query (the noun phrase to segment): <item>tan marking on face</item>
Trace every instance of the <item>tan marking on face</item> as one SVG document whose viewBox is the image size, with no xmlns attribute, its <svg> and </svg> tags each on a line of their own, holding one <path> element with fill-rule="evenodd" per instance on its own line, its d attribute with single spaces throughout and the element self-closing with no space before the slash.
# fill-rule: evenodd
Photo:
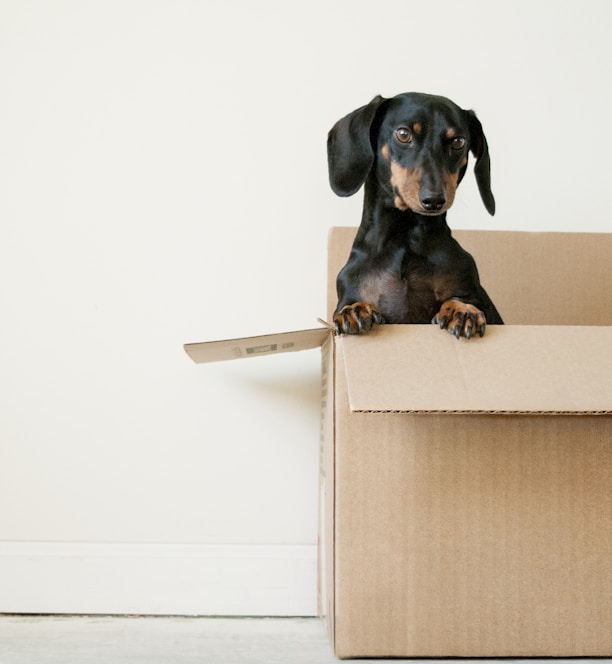
<svg viewBox="0 0 612 664">
<path fill-rule="evenodd" d="M 465 156 L 461 163 L 460 167 L 465 167 L 467 165 L 468 161 L 468 157 L 466 156 Z"/>
<path fill-rule="evenodd" d="M 422 124 L 417 122 L 413 124 L 413 132 L 418 135 L 422 132 Z"/>
<path fill-rule="evenodd" d="M 381 149 L 381 153 L 384 159 L 388 162 L 390 161 L 389 146 L 388 144 L 384 144 Z"/>
<path fill-rule="evenodd" d="M 448 210 L 453 204 L 455 195 L 458 185 L 459 171 L 452 173 L 444 172 L 443 177 L 444 177 L 445 193 L 446 203 L 443 210 Z"/>
<path fill-rule="evenodd" d="M 426 213 L 421 204 L 419 196 L 422 174 L 422 170 L 419 166 L 413 169 L 404 167 L 396 162 L 390 160 L 391 182 L 394 192 L 394 206 L 401 211 L 411 210 L 422 214 Z M 459 181 L 459 171 L 453 173 L 443 172 L 445 204 L 436 214 L 441 214 L 449 209 L 453 204 Z"/>
<path fill-rule="evenodd" d="M 447 130 L 446 135 L 447 138 L 450 139 L 454 138 L 456 135 L 456 130 L 452 127 Z"/>
<path fill-rule="evenodd" d="M 391 184 L 395 193 L 394 204 L 397 209 L 404 211 L 411 209 L 418 212 L 421 208 L 419 200 L 419 196 L 421 172 L 421 168 L 411 169 L 403 167 L 396 162 L 391 161 Z"/>
<path fill-rule="evenodd" d="M 395 193 L 394 204 L 397 209 L 404 211 L 409 209 L 421 213 L 425 213 L 419 199 L 420 183 L 422 172 L 420 168 L 410 169 L 401 166 L 397 163 L 391 160 L 391 184 Z M 443 208 L 437 212 L 438 215 L 448 210 L 453 204 L 458 183 L 459 172 L 454 173 L 444 173 L 444 193 L 446 202 Z"/>
</svg>

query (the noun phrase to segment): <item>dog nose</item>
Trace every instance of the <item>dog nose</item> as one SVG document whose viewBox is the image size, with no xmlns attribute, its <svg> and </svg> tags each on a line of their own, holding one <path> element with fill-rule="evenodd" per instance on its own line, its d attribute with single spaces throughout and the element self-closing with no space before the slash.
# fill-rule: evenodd
<svg viewBox="0 0 612 664">
<path fill-rule="evenodd" d="M 429 191 L 422 191 L 419 197 L 423 209 L 427 211 L 438 211 L 442 209 L 446 202 L 446 198 L 442 193 Z"/>
</svg>

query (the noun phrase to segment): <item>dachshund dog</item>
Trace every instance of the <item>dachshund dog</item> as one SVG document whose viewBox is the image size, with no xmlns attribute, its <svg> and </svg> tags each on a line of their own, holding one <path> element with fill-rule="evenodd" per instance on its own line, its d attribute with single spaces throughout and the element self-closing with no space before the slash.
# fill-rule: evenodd
<svg viewBox="0 0 612 664">
<path fill-rule="evenodd" d="M 474 172 L 482 200 L 488 212 L 494 215 L 495 203 L 490 184 L 490 162 L 487 142 L 480 122 L 473 111 L 463 110 L 447 98 L 419 93 L 404 93 L 391 98 L 376 97 L 368 104 L 354 111 L 336 123 L 328 134 L 328 163 L 331 188 L 339 196 L 353 196 L 365 183 L 362 219 L 348 261 L 337 277 L 338 304 L 334 316 L 336 332 L 346 334 L 365 333 L 375 324 L 388 323 L 437 324 L 459 338 L 485 334 L 486 323 L 503 324 L 501 317 L 481 284 L 474 260 L 453 238 L 446 222 L 446 213 L 453 203 L 457 186 L 465 174 L 470 150 L 476 158 Z"/>
</svg>

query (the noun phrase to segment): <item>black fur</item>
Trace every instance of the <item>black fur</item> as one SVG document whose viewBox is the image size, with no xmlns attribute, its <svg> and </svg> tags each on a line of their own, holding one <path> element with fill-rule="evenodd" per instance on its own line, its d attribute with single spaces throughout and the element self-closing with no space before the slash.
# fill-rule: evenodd
<svg viewBox="0 0 612 664">
<path fill-rule="evenodd" d="M 446 222 L 446 212 L 452 205 L 456 188 L 466 172 L 469 151 L 476 157 L 474 171 L 483 203 L 492 216 L 495 211 L 495 201 L 491 191 L 489 150 L 482 127 L 474 112 L 461 109 L 447 98 L 419 93 L 405 93 L 389 99 L 377 96 L 367 105 L 357 109 L 336 123 L 328 135 L 328 162 L 331 188 L 340 196 L 351 196 L 365 184 L 362 220 L 348 260 L 337 279 L 338 303 L 334 316 L 335 328 L 342 333 L 364 333 L 377 323 L 436 323 L 459 337 L 485 333 L 486 323 L 503 324 L 502 319 L 481 284 L 474 260 L 454 239 Z"/>
</svg>

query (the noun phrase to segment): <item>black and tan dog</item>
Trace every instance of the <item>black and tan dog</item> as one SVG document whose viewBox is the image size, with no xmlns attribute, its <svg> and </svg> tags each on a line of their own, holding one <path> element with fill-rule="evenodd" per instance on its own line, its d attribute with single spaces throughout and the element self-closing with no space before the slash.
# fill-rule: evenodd
<svg viewBox="0 0 612 664">
<path fill-rule="evenodd" d="M 362 220 L 348 260 L 337 279 L 338 303 L 334 316 L 336 331 L 347 334 L 367 332 L 374 323 L 435 323 L 457 336 L 484 335 L 486 323 L 503 324 L 502 319 L 481 284 L 474 260 L 453 238 L 446 222 L 446 213 L 453 203 L 457 186 L 465 174 L 470 150 L 476 158 L 474 172 L 482 199 L 488 212 L 494 215 L 495 203 L 490 184 L 490 163 L 487 142 L 480 123 L 473 111 L 465 111 L 445 97 L 416 93 L 406 93 L 387 99 L 379 96 L 337 122 L 328 135 L 328 162 L 331 187 L 340 196 L 352 196 L 365 183 Z"/>
</svg>

